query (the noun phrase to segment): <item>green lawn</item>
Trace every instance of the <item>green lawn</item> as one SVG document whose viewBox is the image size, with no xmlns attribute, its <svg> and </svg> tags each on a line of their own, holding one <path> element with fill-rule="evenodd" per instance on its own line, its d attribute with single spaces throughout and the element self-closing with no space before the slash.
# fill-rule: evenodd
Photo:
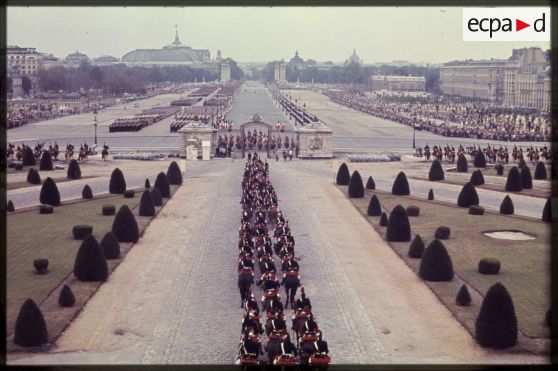
<svg viewBox="0 0 558 371">
<path fill-rule="evenodd" d="M 135 198 L 125 198 L 119 195 L 83 201 L 56 207 L 53 214 L 42 215 L 38 213 L 38 208 L 34 208 L 30 211 L 8 214 L 7 221 L 7 332 L 12 333 L 21 304 L 28 298 L 32 298 L 39 305 L 60 282 L 73 271 L 74 258 L 82 241 L 73 239 L 72 227 L 77 224 L 89 224 L 93 226 L 93 234 L 99 242 L 106 232 L 110 231 L 114 216 L 103 216 L 101 212 L 102 204 L 114 204 L 117 210 L 121 205 L 126 204 L 132 209 L 139 203 L 141 194 L 136 194 Z M 44 275 L 35 274 L 33 259 L 44 258 L 49 259 L 48 274 Z"/>
<path fill-rule="evenodd" d="M 26 181 L 19 181 L 17 182 L 7 182 L 7 190 L 11 190 L 21 188 L 37 186 L 37 187 L 41 185 L 37 184 L 32 184 Z M 57 184 L 64 182 L 71 181 L 75 180 L 73 179 L 68 179 L 68 178 L 64 176 L 65 177 L 56 178 L 52 178 L 55 182 Z M 98 176 L 82 176 L 80 179 L 96 178 Z M 41 184 L 43 184 L 45 180 L 48 176 L 45 176 L 41 175 Z"/>
<path fill-rule="evenodd" d="M 484 295 L 490 286 L 497 282 L 503 283 L 510 293 L 514 303 L 520 330 L 526 335 L 533 338 L 549 338 L 549 330 L 544 321 L 546 312 L 550 307 L 550 225 L 533 219 L 515 216 L 506 216 L 486 211 L 482 216 L 469 215 L 467 209 L 436 201 L 429 201 L 408 196 L 395 196 L 387 192 L 367 190 L 364 199 L 350 199 L 353 204 L 374 227 L 385 237 L 385 227 L 378 226 L 379 218 L 365 215 L 372 192 L 376 193 L 384 210 L 391 210 L 397 203 L 403 206 L 416 205 L 420 207 L 420 217 L 410 217 L 412 235 L 419 233 L 427 245 L 432 241 L 435 229 L 442 224 L 451 228 L 451 238 L 443 242 L 452 260 L 455 272 L 468 284 Z M 455 305 L 455 299 L 460 283 L 454 278 L 452 282 L 427 283 L 440 299 L 466 327 L 474 335 L 474 323 L 480 308 L 480 299 L 468 308 Z M 483 230 L 516 229 L 536 235 L 536 240 L 524 241 L 497 240 L 482 235 Z M 495 276 L 482 275 L 477 271 L 478 261 L 485 257 L 493 257 L 499 259 L 502 267 L 500 274 Z M 407 254 L 410 242 L 390 244 L 412 269 L 417 270 L 421 260 L 409 258 Z M 342 192 L 347 195 L 347 187 L 341 187 Z"/>
</svg>

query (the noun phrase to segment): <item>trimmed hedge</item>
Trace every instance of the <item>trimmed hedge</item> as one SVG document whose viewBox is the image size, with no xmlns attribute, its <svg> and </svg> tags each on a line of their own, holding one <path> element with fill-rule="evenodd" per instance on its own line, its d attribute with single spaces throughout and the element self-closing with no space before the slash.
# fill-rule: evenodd
<svg viewBox="0 0 558 371">
<path fill-rule="evenodd" d="M 379 225 L 382 226 L 386 227 L 388 224 L 388 217 L 386 213 L 387 212 L 382 212 L 381 216 L 380 217 Z"/>
<path fill-rule="evenodd" d="M 61 202 L 60 201 L 60 196 L 59 191 L 53 179 L 49 177 L 47 177 L 42 186 L 40 194 L 40 203 L 55 206 L 59 206 Z"/>
<path fill-rule="evenodd" d="M 472 205 L 479 205 L 479 198 L 475 188 L 469 181 L 463 187 L 458 197 L 457 203 L 459 207 L 469 207 Z"/>
<path fill-rule="evenodd" d="M 509 192 L 518 192 L 522 190 L 522 186 L 521 175 L 519 169 L 515 166 L 513 166 L 509 171 L 505 187 L 505 190 Z"/>
<path fill-rule="evenodd" d="M 74 239 L 84 239 L 87 235 L 92 234 L 94 228 L 90 225 L 76 225 L 74 226 L 73 227 L 72 232 Z"/>
<path fill-rule="evenodd" d="M 486 166 L 486 158 L 484 153 L 482 149 L 481 150 L 480 147 L 475 156 L 474 163 L 474 167 L 479 168 L 485 168 Z"/>
<path fill-rule="evenodd" d="M 423 280 L 436 282 L 449 281 L 453 280 L 454 273 L 451 259 L 445 247 L 441 241 L 437 239 L 435 239 L 428 245 L 423 254 L 420 264 L 419 271 L 419 275 Z"/>
<path fill-rule="evenodd" d="M 145 190 L 142 194 L 141 201 L 140 199 L 139 215 L 142 216 L 154 216 L 155 214 L 155 207 L 154 203 L 153 198 L 150 191 L 149 190 Z"/>
<path fill-rule="evenodd" d="M 375 188 L 375 183 L 372 177 L 373 176 L 369 176 L 369 177 L 367 181 L 366 186 L 365 188 L 369 190 L 374 190 Z"/>
<path fill-rule="evenodd" d="M 38 274 L 46 274 L 48 269 L 49 261 L 48 259 L 35 259 L 33 262 L 33 266 L 34 266 Z"/>
<path fill-rule="evenodd" d="M 544 163 L 541 161 L 539 161 L 536 166 L 534 174 L 534 179 L 539 180 L 543 180 L 547 179 L 547 172 Z"/>
<path fill-rule="evenodd" d="M 436 230 L 434 234 L 434 236 L 436 239 L 445 240 L 449 239 L 451 233 L 451 229 L 449 227 L 445 226 L 439 226 Z"/>
<path fill-rule="evenodd" d="M 503 200 L 500 206 L 500 213 L 503 214 L 510 215 L 514 214 L 514 206 L 512 201 L 509 195 L 506 195 Z"/>
<path fill-rule="evenodd" d="M 18 171 L 23 169 L 23 165 L 21 164 L 16 164 L 14 167 L 15 170 L 19 170 Z"/>
<path fill-rule="evenodd" d="M 402 172 L 399 172 L 393 184 L 392 189 L 392 194 L 395 195 L 410 195 L 410 190 L 408 181 L 406 176 L 404 172 L 400 171 Z"/>
<path fill-rule="evenodd" d="M 417 234 L 412 241 L 409 248 L 408 255 L 413 258 L 421 258 L 423 254 L 425 249 L 425 245 L 424 242 L 419 234 Z"/>
<path fill-rule="evenodd" d="M 41 179 L 39 174 L 38 171 L 33 168 L 29 168 L 29 171 L 27 177 L 27 182 L 31 184 L 41 184 Z"/>
<path fill-rule="evenodd" d="M 414 217 L 418 217 L 420 214 L 420 208 L 419 206 L 411 205 L 406 208 L 406 209 L 408 216 Z"/>
<path fill-rule="evenodd" d="M 394 207 L 389 216 L 386 234 L 386 240 L 394 242 L 405 242 L 410 241 L 411 237 L 411 232 L 410 223 L 408 218 L 407 211 L 400 204 Z"/>
<path fill-rule="evenodd" d="M 133 190 L 126 190 L 124 193 L 124 198 L 134 198 L 135 196 L 135 191 Z"/>
<path fill-rule="evenodd" d="M 482 303 L 475 325 L 476 332 L 475 337 L 480 346 L 498 349 L 507 348 L 516 345 L 517 341 L 517 320 L 513 302 L 506 288 L 500 283 L 495 283 L 488 291 Z"/>
<path fill-rule="evenodd" d="M 169 184 L 174 185 L 180 185 L 184 182 L 183 181 L 182 173 L 176 161 L 172 161 L 167 171 L 167 176 Z"/>
<path fill-rule="evenodd" d="M 60 292 L 58 300 L 59 305 L 62 307 L 71 307 L 75 304 L 76 300 L 74 295 L 71 289 L 68 285 L 65 284 Z"/>
<path fill-rule="evenodd" d="M 93 193 L 89 185 L 86 184 L 83 189 L 82 192 L 82 198 L 87 199 L 92 199 L 93 197 Z"/>
<path fill-rule="evenodd" d="M 434 200 L 434 193 L 432 189 L 430 189 L 428 193 L 428 197 L 427 195 L 428 200 Z"/>
<path fill-rule="evenodd" d="M 478 266 L 478 272 L 482 274 L 489 275 L 495 275 L 499 273 L 500 271 L 501 265 L 499 260 L 492 258 L 484 258 L 479 261 Z"/>
<path fill-rule="evenodd" d="M 465 174 L 468 170 L 468 163 L 466 158 L 464 154 L 460 154 L 458 157 L 457 162 L 457 166 L 456 168 L 457 172 L 465 172 Z"/>
<path fill-rule="evenodd" d="M 457 294 L 456 299 L 456 304 L 460 306 L 469 306 L 471 302 L 471 298 L 467 287 L 465 284 L 463 284 Z"/>
<path fill-rule="evenodd" d="M 106 259 L 118 259 L 120 256 L 120 247 L 119 242 L 117 238 L 113 233 L 109 231 L 105 235 L 102 240 L 100 245 L 104 255 Z"/>
<path fill-rule="evenodd" d="M 150 182 L 148 178 L 146 178 L 145 183 L 145 185 L 144 185 L 146 189 L 149 189 L 151 187 Z"/>
<path fill-rule="evenodd" d="M 519 160 L 518 167 L 521 171 L 522 168 L 527 167 L 527 164 L 524 158 L 522 158 Z"/>
<path fill-rule="evenodd" d="M 429 172 L 428 179 L 431 181 L 437 181 L 444 180 L 444 173 L 441 162 L 437 159 L 435 159 L 432 163 Z"/>
<path fill-rule="evenodd" d="M 80 247 L 76 256 L 74 266 L 74 275 L 81 281 L 105 281 L 108 277 L 108 267 L 106 259 L 99 244 L 93 235 L 87 235 Z"/>
<path fill-rule="evenodd" d="M 363 198 L 364 196 L 364 188 L 361 176 L 357 170 L 355 170 L 351 176 L 348 188 L 348 194 L 350 198 Z"/>
<path fill-rule="evenodd" d="M 531 189 L 533 188 L 531 172 L 527 166 L 526 166 L 522 168 L 520 173 L 521 177 L 521 183 L 522 189 Z"/>
<path fill-rule="evenodd" d="M 471 205 L 469 208 L 469 214 L 472 215 L 484 215 L 485 209 L 482 207 L 478 205 Z"/>
<path fill-rule="evenodd" d="M 480 170 L 476 170 L 471 174 L 470 183 L 475 186 L 486 184 L 482 173 Z"/>
<path fill-rule="evenodd" d="M 67 178 L 69 179 L 73 179 L 73 180 L 82 178 L 81 177 L 81 170 L 78 161 L 74 159 L 72 160 L 71 160 L 68 166 L 67 173 Z"/>
<path fill-rule="evenodd" d="M 119 210 L 114 219 L 112 227 L 112 231 L 115 235 L 119 242 L 137 242 L 139 238 L 139 230 L 137 222 L 128 205 L 122 205 Z"/>
<path fill-rule="evenodd" d="M 155 206 L 161 206 L 163 205 L 163 201 L 159 189 L 154 187 L 151 191 L 151 193 L 153 200 Z"/>
<path fill-rule="evenodd" d="M 542 221 L 551 223 L 552 221 L 552 216 L 551 199 L 550 196 L 547 200 L 543 209 L 542 216 Z"/>
<path fill-rule="evenodd" d="M 495 166 L 495 169 L 497 173 L 497 175 L 502 176 L 504 172 L 504 166 L 501 164 L 499 164 Z"/>
<path fill-rule="evenodd" d="M 11 212 L 15 211 L 15 208 L 13 203 L 10 199 L 7 204 L 7 211 L 10 212 Z"/>
<path fill-rule="evenodd" d="M 367 215 L 372 216 L 380 216 L 382 212 L 381 207 L 379 200 L 375 194 L 371 197 L 368 207 L 367 211 Z"/>
<path fill-rule="evenodd" d="M 37 305 L 33 300 L 29 298 L 25 301 L 21 307 L 16 321 L 14 335 L 14 343 L 21 346 L 25 346 L 29 347 L 42 345 L 48 342 L 48 334 L 45 320 L 42 313 Z"/>
<path fill-rule="evenodd" d="M 25 166 L 35 166 L 36 162 L 33 151 L 29 146 L 26 146 L 24 150 L 23 151 L 22 165 Z"/>
<path fill-rule="evenodd" d="M 349 185 L 350 179 L 350 175 L 348 167 L 346 163 L 342 163 L 339 168 L 336 177 L 336 181 L 337 185 Z"/>
<path fill-rule="evenodd" d="M 107 216 L 115 215 L 115 206 L 113 205 L 103 205 L 102 208 L 102 215 Z"/>
<path fill-rule="evenodd" d="M 39 213 L 42 214 L 52 214 L 54 210 L 55 209 L 51 206 L 45 205 L 40 205 L 39 209 Z"/>
<path fill-rule="evenodd" d="M 161 195 L 161 197 L 166 198 L 170 198 L 171 194 L 170 193 L 170 187 L 167 176 L 164 172 L 160 172 L 157 176 L 154 186 L 154 188 L 158 188 L 159 191 Z"/>
<path fill-rule="evenodd" d="M 126 190 L 126 182 L 124 176 L 122 172 L 119 168 L 115 168 L 112 173 L 109 185 L 109 193 L 116 194 L 123 194 Z"/>
<path fill-rule="evenodd" d="M 51 155 L 49 151 L 45 150 L 42 154 L 40 162 L 39 169 L 42 171 L 48 171 L 53 170 L 53 166 L 52 159 Z"/>
</svg>

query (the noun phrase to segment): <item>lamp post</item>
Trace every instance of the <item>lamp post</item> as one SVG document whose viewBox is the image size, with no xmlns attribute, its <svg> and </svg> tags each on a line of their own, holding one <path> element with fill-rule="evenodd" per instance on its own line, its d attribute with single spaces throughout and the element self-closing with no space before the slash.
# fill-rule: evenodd
<svg viewBox="0 0 558 371">
<path fill-rule="evenodd" d="M 413 120 L 413 141 L 412 146 L 414 150 L 416 148 L 415 144 L 415 140 L 416 124 L 416 120 Z"/>
<path fill-rule="evenodd" d="M 98 121 L 97 114 L 97 110 L 95 109 L 93 113 L 94 113 L 94 127 L 95 133 L 94 142 L 96 146 L 97 144 L 97 129 Z"/>
</svg>

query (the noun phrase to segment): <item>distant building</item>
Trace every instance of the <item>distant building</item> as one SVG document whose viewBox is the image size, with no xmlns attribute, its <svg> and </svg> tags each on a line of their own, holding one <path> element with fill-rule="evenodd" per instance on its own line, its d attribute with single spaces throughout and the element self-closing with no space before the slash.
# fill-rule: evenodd
<svg viewBox="0 0 558 371">
<path fill-rule="evenodd" d="M 79 67 L 79 64 L 80 66 L 82 62 L 90 62 L 90 61 L 89 57 L 85 54 L 81 53 L 78 51 L 75 52 L 70 54 L 64 59 L 63 64 L 69 67 Z"/>
<path fill-rule="evenodd" d="M 47 54 L 49 55 L 44 55 L 42 59 L 42 68 L 44 69 L 48 69 L 52 67 L 58 66 L 62 66 L 63 64 L 61 60 L 53 55 L 54 54 Z"/>
<path fill-rule="evenodd" d="M 215 59 L 216 64 L 217 63 L 221 63 L 222 59 L 221 51 L 219 50 L 217 50 L 217 55 Z"/>
<path fill-rule="evenodd" d="M 499 60 L 495 59 L 476 61 L 471 60 L 450 62 L 440 67 L 440 85 L 443 94 L 454 95 L 488 100 L 492 102 L 512 107 L 535 108 L 546 110 L 550 110 L 551 83 L 550 72 L 550 52 L 543 52 L 540 48 L 534 47 L 514 49 L 510 58 L 506 60 Z"/>
<path fill-rule="evenodd" d="M 356 54 L 356 49 L 353 49 L 353 52 L 349 57 L 346 62 L 346 64 L 353 64 L 351 63 L 359 64 L 363 64 L 363 60 Z"/>
<path fill-rule="evenodd" d="M 205 49 L 194 49 L 180 42 L 177 30 L 172 43 L 159 49 L 137 49 L 125 54 L 122 58 L 122 62 L 132 65 L 188 65 L 194 67 L 207 67 L 207 64 L 211 63 L 209 50 Z"/>
<path fill-rule="evenodd" d="M 108 65 L 116 63 L 120 62 L 119 61 L 116 57 L 108 55 L 103 55 L 99 57 L 94 59 L 93 62 L 96 65 Z"/>
<path fill-rule="evenodd" d="M 372 75 L 368 77 L 369 89 L 373 91 L 383 90 L 401 92 L 405 91 L 414 92 L 425 92 L 425 78 L 422 76 L 376 76 Z"/>
<path fill-rule="evenodd" d="M 227 58 L 220 63 L 220 81 L 223 82 L 227 82 L 231 80 L 231 64 L 229 59 Z"/>
<path fill-rule="evenodd" d="M 274 80 L 280 82 L 285 82 L 286 80 L 286 66 L 285 62 L 282 60 L 278 62 L 275 62 L 274 67 Z"/>
<path fill-rule="evenodd" d="M 306 68 L 306 65 L 304 61 L 299 55 L 298 50 L 296 50 L 295 54 L 290 60 L 288 63 L 289 66 L 293 68 L 303 69 Z"/>
<path fill-rule="evenodd" d="M 7 66 L 8 70 L 10 70 L 14 73 L 16 72 L 23 76 L 34 76 L 42 65 L 44 55 L 36 51 L 36 48 L 28 47 L 8 46 L 6 50 Z"/>
</svg>

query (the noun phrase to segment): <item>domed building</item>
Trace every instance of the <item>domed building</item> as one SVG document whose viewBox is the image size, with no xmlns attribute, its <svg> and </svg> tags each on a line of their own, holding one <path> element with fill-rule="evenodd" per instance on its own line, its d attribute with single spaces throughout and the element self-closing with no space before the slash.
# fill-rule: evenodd
<svg viewBox="0 0 558 371">
<path fill-rule="evenodd" d="M 356 49 L 353 49 L 353 54 L 349 56 L 346 63 L 349 64 L 355 63 L 356 64 L 363 64 L 363 62 L 361 58 L 356 54 Z"/>
<path fill-rule="evenodd" d="M 298 69 L 302 69 L 306 67 L 306 65 L 304 61 L 299 55 L 298 50 L 296 50 L 295 55 L 292 57 L 288 63 L 289 66 L 293 67 L 297 67 Z"/>
<path fill-rule="evenodd" d="M 193 67 L 197 65 L 204 65 L 211 62 L 209 49 L 194 49 L 180 42 L 178 31 L 176 31 L 175 38 L 173 42 L 159 49 L 136 49 L 124 55 L 121 60 L 125 63 L 131 65 L 189 65 Z"/>
<path fill-rule="evenodd" d="M 93 60 L 94 64 L 99 65 L 106 65 L 113 64 L 118 62 L 118 59 L 113 56 L 107 55 L 103 55 Z"/>
<path fill-rule="evenodd" d="M 65 57 L 64 62 L 63 60 L 64 65 L 74 66 L 78 66 L 83 62 L 88 62 L 90 61 L 89 57 L 85 54 L 81 53 L 78 51 L 74 52 L 76 53 L 72 53 Z"/>
</svg>

